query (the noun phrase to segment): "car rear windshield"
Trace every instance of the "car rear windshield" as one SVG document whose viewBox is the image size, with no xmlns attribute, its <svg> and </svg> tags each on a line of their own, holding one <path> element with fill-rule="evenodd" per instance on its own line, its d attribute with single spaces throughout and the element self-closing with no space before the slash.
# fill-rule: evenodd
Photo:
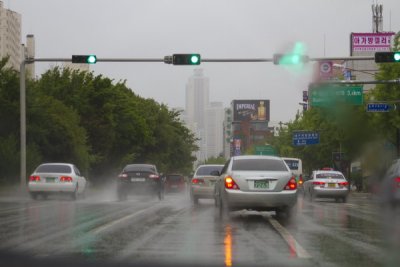
<svg viewBox="0 0 400 267">
<path fill-rule="evenodd" d="M 244 171 L 288 171 L 288 170 L 283 160 L 267 159 L 241 159 L 239 160 L 235 160 L 233 161 L 232 170 L 237 171 L 237 170 Z"/>
<path fill-rule="evenodd" d="M 299 166 L 299 161 L 297 160 L 285 160 L 286 163 L 291 170 L 298 170 Z"/>
<path fill-rule="evenodd" d="M 129 172 L 150 172 L 155 173 L 156 171 L 154 166 L 152 165 L 144 165 L 138 164 L 140 165 L 127 165 L 124 169 L 124 171 Z"/>
<path fill-rule="evenodd" d="M 196 175 L 200 175 L 198 176 L 205 175 L 211 175 L 211 172 L 216 171 L 221 172 L 221 171 L 223 167 L 224 166 L 203 166 L 199 167 L 196 173 Z"/>
<path fill-rule="evenodd" d="M 67 165 L 55 165 L 51 164 L 53 165 L 41 165 L 36 169 L 36 173 L 71 173 L 72 171 L 71 167 Z"/>
<path fill-rule="evenodd" d="M 183 177 L 179 175 L 167 175 L 167 179 L 171 181 L 179 181 L 183 180 Z"/>
<path fill-rule="evenodd" d="M 330 178 L 341 179 L 345 179 L 343 175 L 342 174 L 334 173 L 318 173 L 320 174 L 316 174 L 316 178 L 319 179 L 326 179 Z"/>
</svg>

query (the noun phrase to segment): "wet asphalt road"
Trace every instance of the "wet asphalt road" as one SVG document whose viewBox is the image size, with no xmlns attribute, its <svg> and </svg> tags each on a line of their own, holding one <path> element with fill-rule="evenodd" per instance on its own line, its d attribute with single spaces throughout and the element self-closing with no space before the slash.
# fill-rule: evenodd
<svg viewBox="0 0 400 267">
<path fill-rule="evenodd" d="M 348 203 L 337 203 L 331 200 L 306 201 L 300 195 L 295 216 L 289 220 L 276 218 L 273 212 L 265 212 L 261 213 L 244 211 L 232 213 L 230 219 L 222 221 L 216 217 L 213 200 L 200 200 L 199 206 L 191 206 L 187 192 L 167 194 L 163 202 L 148 196 L 130 196 L 127 201 L 118 202 L 112 192 L 96 190 L 88 194 L 86 198 L 73 201 L 65 197 L 52 196 L 47 200 L 32 201 L 27 197 L 17 197 L 10 194 L 0 195 L 0 251 L 32 256 L 35 259 L 71 258 L 81 262 L 122 264 L 140 262 L 149 262 L 153 265 L 174 264 L 190 265 L 198 263 L 203 265 L 230 266 L 240 265 L 253 266 L 400 266 L 400 208 L 391 209 L 380 206 L 371 198 L 362 194 L 351 194 Z"/>
</svg>

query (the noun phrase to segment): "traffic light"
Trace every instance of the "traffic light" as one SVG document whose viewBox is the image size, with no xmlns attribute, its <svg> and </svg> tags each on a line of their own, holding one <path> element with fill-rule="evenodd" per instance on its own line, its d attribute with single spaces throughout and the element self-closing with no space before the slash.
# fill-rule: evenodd
<svg viewBox="0 0 400 267">
<path fill-rule="evenodd" d="M 172 64 L 175 65 L 200 65 L 201 62 L 201 58 L 200 54 L 173 54 L 172 59 Z"/>
<path fill-rule="evenodd" d="M 297 65 L 301 64 L 306 63 L 309 61 L 309 57 L 305 55 L 297 54 L 294 53 L 290 54 L 274 54 L 273 59 L 273 63 L 276 65 Z"/>
<path fill-rule="evenodd" d="M 375 55 L 375 62 L 378 63 L 387 63 L 400 62 L 400 52 L 398 51 L 396 52 L 376 52 Z"/>
<path fill-rule="evenodd" d="M 97 59 L 96 55 L 72 55 L 72 63 L 76 63 L 91 64 L 95 64 L 97 61 Z"/>
</svg>

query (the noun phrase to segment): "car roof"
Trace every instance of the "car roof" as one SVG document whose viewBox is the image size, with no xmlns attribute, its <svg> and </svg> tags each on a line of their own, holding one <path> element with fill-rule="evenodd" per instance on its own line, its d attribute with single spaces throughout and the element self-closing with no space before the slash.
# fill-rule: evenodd
<svg viewBox="0 0 400 267">
<path fill-rule="evenodd" d="M 323 173 L 331 173 L 342 174 L 343 176 L 343 173 L 339 171 L 329 170 L 316 170 L 314 171 L 316 174 Z"/>
<path fill-rule="evenodd" d="M 65 165 L 72 166 L 75 164 L 69 163 L 43 163 L 38 166 L 45 165 Z"/>
<path fill-rule="evenodd" d="M 263 155 L 239 155 L 241 156 L 236 156 L 232 157 L 233 160 L 250 159 L 270 159 L 279 160 L 283 160 L 282 158 L 277 156 Z"/>
</svg>

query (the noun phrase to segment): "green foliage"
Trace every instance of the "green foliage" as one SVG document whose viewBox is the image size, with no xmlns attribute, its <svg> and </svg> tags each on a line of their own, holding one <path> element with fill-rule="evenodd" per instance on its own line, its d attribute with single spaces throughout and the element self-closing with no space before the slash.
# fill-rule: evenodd
<svg viewBox="0 0 400 267">
<path fill-rule="evenodd" d="M 204 163 L 205 164 L 225 164 L 226 160 L 225 157 L 220 156 L 218 157 L 212 157 L 207 159 Z"/>
<path fill-rule="evenodd" d="M 158 103 L 152 99 L 145 99 L 138 96 L 122 82 L 114 83 L 110 79 L 87 72 L 72 71 L 68 69 L 55 68 L 48 71 L 37 81 L 27 81 L 27 171 L 31 172 L 39 163 L 61 161 L 74 163 L 94 182 L 110 179 L 126 164 L 144 162 L 156 164 L 162 172 L 173 172 L 190 173 L 194 159 L 192 153 L 197 149 L 194 136 L 179 119 L 179 112 L 171 110 L 166 106 Z M 0 171 L 0 179 L 11 178 L 14 182 L 19 180 L 19 130 L 19 81 L 18 72 L 5 68 L 6 58 L 0 62 Z"/>
</svg>

